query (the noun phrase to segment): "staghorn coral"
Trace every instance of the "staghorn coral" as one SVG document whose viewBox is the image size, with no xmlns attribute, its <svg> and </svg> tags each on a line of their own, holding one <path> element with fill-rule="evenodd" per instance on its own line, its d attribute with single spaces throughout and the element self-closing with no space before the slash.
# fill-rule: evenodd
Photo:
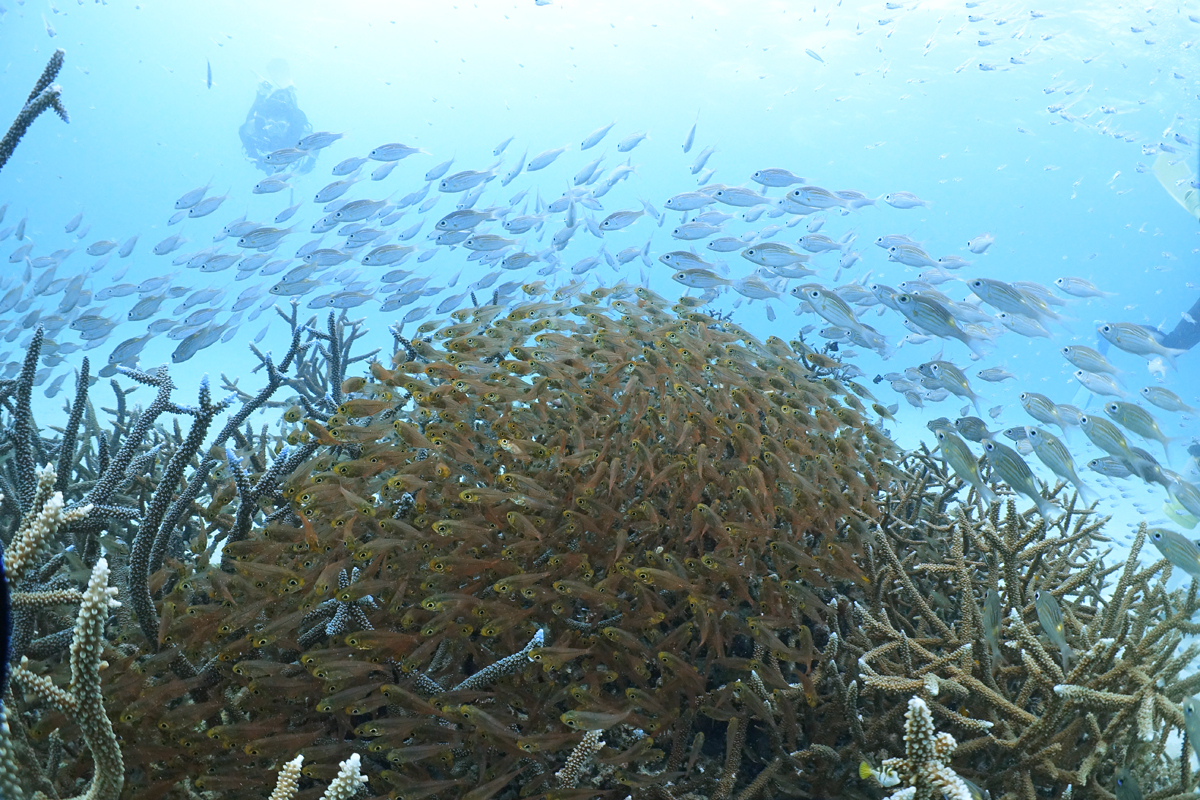
<svg viewBox="0 0 1200 800">
<path fill-rule="evenodd" d="M 1107 564 L 1101 552 L 1103 520 L 1068 503 L 1067 514 L 1055 523 L 1018 513 L 1012 500 L 977 515 L 975 506 L 947 507 L 945 491 L 957 485 L 929 455 L 919 453 L 904 466 L 918 476 L 903 493 L 894 493 L 874 532 L 877 560 L 866 570 L 872 587 L 852 611 L 858 624 L 848 629 L 843 647 L 858 657 L 856 694 L 846 709 L 863 715 L 867 743 L 880 734 L 897 712 L 890 696 L 918 692 L 940 725 L 954 729 L 959 740 L 952 757 L 955 770 L 999 798 L 1031 798 L 1040 793 L 1063 794 L 1070 786 L 1074 797 L 1106 797 L 1115 766 L 1136 764 L 1151 771 L 1165 794 L 1186 793 L 1191 787 L 1165 750 L 1168 733 L 1184 726 L 1178 703 L 1195 688 L 1196 679 L 1179 680 L 1179 674 L 1200 651 L 1195 645 L 1180 648 L 1184 635 L 1200 630 L 1190 619 L 1200 605 L 1195 581 L 1186 593 L 1165 590 L 1171 567 L 1165 559 L 1143 568 L 1137 562 L 1146 534 L 1140 529 L 1125 563 Z M 1051 592 L 1063 606 L 1066 639 L 1078 657 L 1065 674 L 1038 623 L 1032 595 L 1038 589 Z M 995 632 L 996 660 L 980 609 L 989 590 L 1001 598 L 1000 628 Z"/>
<path fill-rule="evenodd" d="M 318 333 L 327 341 L 331 335 L 299 321 L 293 305 L 291 346 L 277 367 L 269 354 L 258 354 L 267 379 L 261 389 L 247 394 L 227 379 L 228 400 L 213 402 L 203 380 L 198 407 L 181 406 L 170 399 L 174 386 L 165 370 L 123 370 L 123 375 L 155 391 L 146 407 L 126 403 L 128 390 L 113 382 L 116 408 L 98 410 L 111 415 L 111 428 L 103 428 L 89 392 L 90 367 L 84 358 L 74 398 L 65 410 L 65 423 L 48 436 L 37 424 L 30 395 L 44 340 L 42 328 L 34 330 L 19 376 L 0 382 L 0 421 L 7 427 L 0 448 L 0 536 L 13 606 L 12 663 L 21 663 L 13 689 L 5 695 L 7 763 L 19 764 L 23 789 L 55 797 L 73 794 L 92 769 L 90 751 L 110 765 L 123 758 L 129 770 L 126 793 L 160 792 L 190 775 L 186 742 L 174 754 L 164 754 L 161 741 L 180 742 L 172 725 L 141 732 L 130 723 L 130 702 L 148 693 L 165 705 L 211 708 L 216 660 L 193 662 L 180 648 L 162 638 L 163 593 L 198 563 L 205 564 L 220 542 L 281 511 L 290 515 L 290 503 L 279 493 L 281 481 L 320 447 L 316 444 L 288 447 L 264 430 L 257 434 L 249 427 L 252 414 L 286 405 L 273 396 L 283 388 L 320 406 L 330 383 L 340 384 L 350 358 L 345 340 L 357 338 L 358 324 L 331 316 L 327 325 L 340 352 L 336 363 L 307 353 Z M 85 616 L 62 612 L 86 597 L 80 590 L 104 553 L 114 583 L 133 602 L 114 607 L 114 618 L 103 620 L 104 681 L 83 681 L 72 672 L 75 650 L 87 643 L 77 632 Z M 72 709 L 81 704 L 90 710 L 94 691 L 111 713 L 124 751 L 96 750 L 93 733 L 109 723 L 90 713 L 86 719 Z M 52 687 L 70 677 L 77 702 Z M 207 430 L 224 411 L 225 422 L 214 436 Z M 191 431 L 180 430 L 178 417 L 192 417 Z M 98 780 L 93 791 L 104 793 L 113 783 Z M 0 692 L 8 687 L 7 671 L 0 671 Z"/>
<path fill-rule="evenodd" d="M 18 115 L 0 142 L 0 169 L 2 169 L 12 155 L 17 145 L 35 119 L 48 109 L 53 109 L 62 120 L 69 123 L 69 117 L 61 101 L 61 88 L 53 82 L 61 69 L 65 55 L 63 49 L 57 49 L 50 59 Z"/>
</svg>

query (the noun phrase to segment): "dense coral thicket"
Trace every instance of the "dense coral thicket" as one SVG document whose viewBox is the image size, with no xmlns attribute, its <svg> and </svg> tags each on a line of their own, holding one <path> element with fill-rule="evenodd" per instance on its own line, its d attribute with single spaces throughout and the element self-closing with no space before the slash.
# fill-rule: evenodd
<svg viewBox="0 0 1200 800">
<path fill-rule="evenodd" d="M 675 310 L 642 289 L 637 300 L 611 300 L 601 291 L 566 302 L 478 308 L 424 340 L 405 341 L 392 365 L 372 364 L 370 379 L 351 379 L 336 414 L 320 423 L 293 408 L 291 440 L 328 444 L 283 490 L 295 504 L 298 525 L 275 523 L 224 549 L 227 569 L 206 569 L 173 584 L 165 596 L 161 638 L 196 661 L 217 658 L 228 665 L 225 681 L 205 701 L 162 712 L 162 702 L 187 687 L 165 685 L 133 702 L 121 721 L 169 727 L 208 769 L 195 783 L 202 789 L 234 788 L 303 749 L 315 776 L 349 749 L 361 749 L 373 789 L 403 796 L 479 797 L 512 785 L 528 796 L 592 785 L 622 798 L 632 788 L 673 785 L 720 797 L 745 789 L 766 766 L 788 786 L 799 786 L 788 754 L 818 744 L 835 745 L 841 707 L 820 703 L 811 678 L 814 660 L 835 626 L 834 586 L 864 583 L 858 563 L 890 442 L 865 420 L 865 408 L 851 389 L 779 339 L 760 342 L 734 326 L 680 305 Z M 729 749 L 728 769 L 700 773 L 696 760 Z M 221 724 L 199 731 L 194 722 L 219 713 Z"/>
<path fill-rule="evenodd" d="M 1165 796 L 1186 792 L 1196 780 L 1166 747 L 1200 678 L 1179 679 L 1196 648 L 1176 652 L 1200 603 L 1200 582 L 1188 592 L 1168 591 L 1169 561 L 1138 567 L 1141 534 L 1124 566 L 1103 563 L 1102 518 L 1071 503 L 1053 524 L 1009 502 L 986 508 L 927 451 L 899 457 L 862 405 L 871 396 L 827 356 L 775 338 L 762 342 L 684 302 L 671 307 L 648 291 L 598 290 L 569 300 L 469 310 L 396 339 L 394 359 L 345 379 L 358 329 L 330 318 L 327 333 L 291 320 L 297 399 L 274 434 L 237 433 L 247 414 L 285 384 L 267 359 L 268 382 L 214 438 L 234 445 L 203 453 L 200 434 L 164 431 L 148 414 L 209 415 L 206 389 L 196 410 L 161 402 L 117 425 L 126 446 L 114 457 L 88 411 L 85 444 L 40 438 L 28 409 L 35 352 L 14 388 L 13 461 L 36 466 L 57 458 L 70 477 L 46 469 L 27 487 L 10 467 L 16 517 L 6 546 L 35 553 L 17 583 L 21 651 L 29 655 L 7 698 L 12 738 L 0 738 L 0 779 L 62 797 L 125 771 L 123 799 L 262 797 L 276 772 L 300 800 L 312 800 L 352 765 L 369 778 L 360 796 L 464 798 L 625 798 L 883 797 L 872 764 L 923 797 L 953 775 L 1007 800 L 1060 796 L 1109 798 L 1119 768 Z M 123 604 L 107 619 L 62 614 L 84 596 L 73 588 L 98 571 L 103 547 Z M 67 673 L 90 667 L 89 726 L 71 718 Z M 67 497 L 62 517 L 32 550 L 24 544 L 33 519 Z M 105 482 L 132 473 L 111 503 L 86 503 Z M 68 663 L 67 644 L 84 635 L 103 644 Z M 161 562 L 135 554 L 162 536 Z M 167 393 L 166 373 L 134 375 Z M 158 472 L 156 440 L 175 453 Z M 101 743 L 105 713 L 117 740 Z"/>
<path fill-rule="evenodd" d="M 911 478 L 892 486 L 874 526 L 867 569 L 868 584 L 841 645 L 838 670 L 823 670 L 864 721 L 851 729 L 860 749 L 843 748 L 842 757 L 898 755 L 905 747 L 893 736 L 910 694 L 925 700 L 939 726 L 957 738 L 950 765 L 993 797 L 1015 800 L 1039 797 L 1110 798 L 1121 768 L 1141 776 L 1141 786 L 1161 797 L 1188 796 L 1196 781 L 1188 770 L 1189 746 L 1168 740 L 1185 729 L 1180 704 L 1200 688 L 1200 675 L 1186 675 L 1200 648 L 1184 639 L 1200 631 L 1192 617 L 1200 607 L 1200 581 L 1193 580 L 1188 591 L 1167 589 L 1173 565 L 1165 558 L 1141 565 L 1147 530 L 1140 529 L 1124 562 L 1106 561 L 1105 516 L 1076 507 L 1077 496 L 1068 499 L 1065 514 L 1049 524 L 1032 510 L 1021 514 L 1012 498 L 986 509 L 951 502 L 962 485 L 929 453 L 918 450 L 899 464 Z M 1053 616 L 1044 613 L 1051 597 L 1061 616 L 1056 636 Z"/>
</svg>

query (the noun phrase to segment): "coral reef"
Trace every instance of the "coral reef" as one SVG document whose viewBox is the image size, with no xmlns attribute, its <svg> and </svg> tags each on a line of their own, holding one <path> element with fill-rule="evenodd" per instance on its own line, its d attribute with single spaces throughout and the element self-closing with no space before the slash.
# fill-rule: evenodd
<svg viewBox="0 0 1200 800">
<path fill-rule="evenodd" d="M 270 355 L 258 353 L 267 380 L 254 394 L 241 391 L 235 381 L 223 381 L 231 397 L 214 404 L 203 380 L 197 408 L 172 401 L 173 386 L 164 368 L 150 372 L 124 370 L 126 376 L 156 392 L 145 408 L 127 405 L 128 390 L 113 382 L 116 401 L 110 428 L 103 428 L 89 396 L 90 374 L 87 358 L 81 366 L 75 395 L 52 439 L 43 435 L 34 417 L 31 392 L 41 353 L 42 330 L 35 330 L 18 377 L 0 382 L 0 401 L 7 435 L 0 447 L 0 535 L 7 572 L 3 594 L 12 601 L 12 629 L 5 641 L 17 681 L 0 683 L 10 736 L 0 764 L 12 764 L 25 790 L 53 797 L 68 795 L 91 768 L 89 752 L 97 765 L 92 792 L 115 797 L 122 754 L 101 708 L 109 708 L 120 738 L 120 717 L 129 699 L 114 691 L 124 678 L 136 695 L 167 675 L 188 686 L 188 701 L 206 697 L 216 664 L 191 662 L 183 652 L 160 641 L 163 563 L 206 563 L 219 544 L 291 505 L 279 494 L 280 482 L 319 445 L 279 448 L 266 428 L 257 434 L 248 426 L 252 414 L 282 405 L 271 397 L 284 386 L 318 408 L 349 365 L 348 342 L 359 335 L 357 324 L 329 317 L 328 333 L 300 323 L 292 307 L 292 343 L 278 367 Z M 113 617 L 86 615 L 87 585 L 101 561 L 126 602 Z M 130 772 L 125 786 L 141 790 L 147 783 L 137 751 L 122 742 Z M 215 436 L 207 434 L 210 423 L 225 410 L 227 420 Z M 229 447 L 246 466 L 223 468 Z M 330 344 L 339 351 L 334 361 L 319 352 Z M 82 603 L 73 621 L 61 609 Z M 191 429 L 182 431 L 178 417 L 192 417 Z M 145 663 L 149 683 L 139 687 Z M 70 690 L 54 688 L 66 676 Z M 0 765 L 0 780 L 10 772 Z"/>
<path fill-rule="evenodd" d="M 15 648 L 28 657 L 8 698 L 14 746 L 0 757 L 0 778 L 27 764 L 25 789 L 59 797 L 79 790 L 90 769 L 87 733 L 48 696 L 84 614 L 68 625 L 58 608 L 79 601 L 78 581 L 105 557 L 126 604 L 100 629 L 107 668 L 96 678 L 126 765 L 125 798 L 239 798 L 279 770 L 278 797 L 316 796 L 322 784 L 335 796 L 621 798 L 883 797 L 883 789 L 857 766 L 882 760 L 915 796 L 961 796 L 969 780 L 998 798 L 1108 797 L 1120 768 L 1163 797 L 1188 791 L 1196 782 L 1166 740 L 1185 723 L 1179 704 L 1200 680 L 1178 678 L 1196 651 L 1181 647 L 1200 591 L 1169 592 L 1170 561 L 1139 566 L 1144 530 L 1125 564 L 1104 561 L 1103 517 L 1060 496 L 1066 512 L 1050 523 L 1007 496 L 987 507 L 926 450 L 902 456 L 869 417 L 870 393 L 801 341 L 760 340 L 690 304 L 619 286 L 542 303 L 478 306 L 395 339 L 394 357 L 349 376 L 361 328 L 332 316 L 322 330 L 291 315 L 292 345 L 278 367 L 262 355 L 268 388 L 214 403 L 204 386 L 196 408 L 174 405 L 166 371 L 128 374 L 157 393 L 148 408 L 129 411 L 120 388 L 111 436 L 101 433 L 82 378 L 69 423 L 55 440 L 41 438 L 27 406 L 36 346 L 18 380 L 0 387 L 13 452 L 3 473 L 6 556 L 27 552 L 17 591 L 55 597 L 56 603 L 19 604 Z M 67 519 L 36 548 L 20 524 L 55 488 Z M 1036 592 L 1056 598 L 1063 628 L 1043 630 Z M 243 430 L 254 411 L 281 416 L 281 429 Z M 157 422 L 166 414 L 191 418 L 189 431 Z M 219 407 L 237 408 L 213 437 Z M 57 476 L 22 480 L 52 462 Z M 272 399 L 284 386 L 296 392 L 295 402 Z"/>
<path fill-rule="evenodd" d="M 65 122 L 69 123 L 69 116 L 61 102 L 61 88 L 53 82 L 61 69 L 65 53 L 59 48 L 52 56 L 16 118 L 0 142 L 0 169 L 2 169 L 12 155 L 17 145 L 35 119 L 48 109 L 52 109 Z"/>
</svg>

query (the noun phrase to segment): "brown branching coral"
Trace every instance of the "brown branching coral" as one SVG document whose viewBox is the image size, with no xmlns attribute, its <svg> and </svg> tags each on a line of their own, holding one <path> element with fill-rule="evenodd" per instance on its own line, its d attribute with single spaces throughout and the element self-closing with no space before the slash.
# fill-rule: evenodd
<svg viewBox="0 0 1200 800">
<path fill-rule="evenodd" d="M 1171 566 L 1163 559 L 1146 568 L 1137 563 L 1146 533 L 1139 531 L 1125 564 L 1106 565 L 1096 547 L 1104 542 L 1101 519 L 1073 510 L 1053 525 L 1018 513 L 1014 502 L 991 507 L 981 518 L 968 506 L 934 514 L 945 478 L 929 459 L 913 459 L 908 468 L 922 473 L 929 504 L 892 503 L 874 532 L 878 567 L 867 571 L 873 588 L 855 610 L 862 624 L 850 632 L 844 646 L 859 656 L 859 706 L 873 723 L 865 730 L 867 741 L 880 732 L 894 695 L 918 692 L 941 726 L 949 726 L 960 740 L 952 755 L 956 770 L 999 797 L 1031 797 L 1040 792 L 1060 794 L 1073 786 L 1074 797 L 1106 796 L 1115 765 L 1141 763 L 1152 757 L 1164 765 L 1167 734 L 1184 726 L 1177 704 L 1195 688 L 1196 680 L 1178 678 L 1199 650 L 1193 645 L 1180 649 L 1183 636 L 1198 629 L 1190 619 L 1199 606 L 1195 581 L 1187 593 L 1166 591 Z M 1040 627 L 1033 597 L 1037 590 L 1051 592 L 1063 607 L 1066 639 L 1078 657 L 1064 672 L 1050 639 Z M 989 633 L 980 610 L 989 591 L 1001 599 L 1000 628 Z M 1166 793 L 1185 792 L 1191 787 L 1165 781 Z M 999 659 L 994 661 L 989 637 L 994 636 Z"/>
</svg>

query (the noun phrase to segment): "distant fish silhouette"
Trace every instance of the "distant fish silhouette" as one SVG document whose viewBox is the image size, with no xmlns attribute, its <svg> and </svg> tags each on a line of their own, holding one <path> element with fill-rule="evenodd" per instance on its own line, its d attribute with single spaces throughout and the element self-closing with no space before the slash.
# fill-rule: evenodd
<svg viewBox="0 0 1200 800">
<path fill-rule="evenodd" d="M 212 70 L 210 61 L 206 58 L 207 71 L 207 75 L 206 84 L 208 89 L 211 89 L 213 84 Z"/>
</svg>

